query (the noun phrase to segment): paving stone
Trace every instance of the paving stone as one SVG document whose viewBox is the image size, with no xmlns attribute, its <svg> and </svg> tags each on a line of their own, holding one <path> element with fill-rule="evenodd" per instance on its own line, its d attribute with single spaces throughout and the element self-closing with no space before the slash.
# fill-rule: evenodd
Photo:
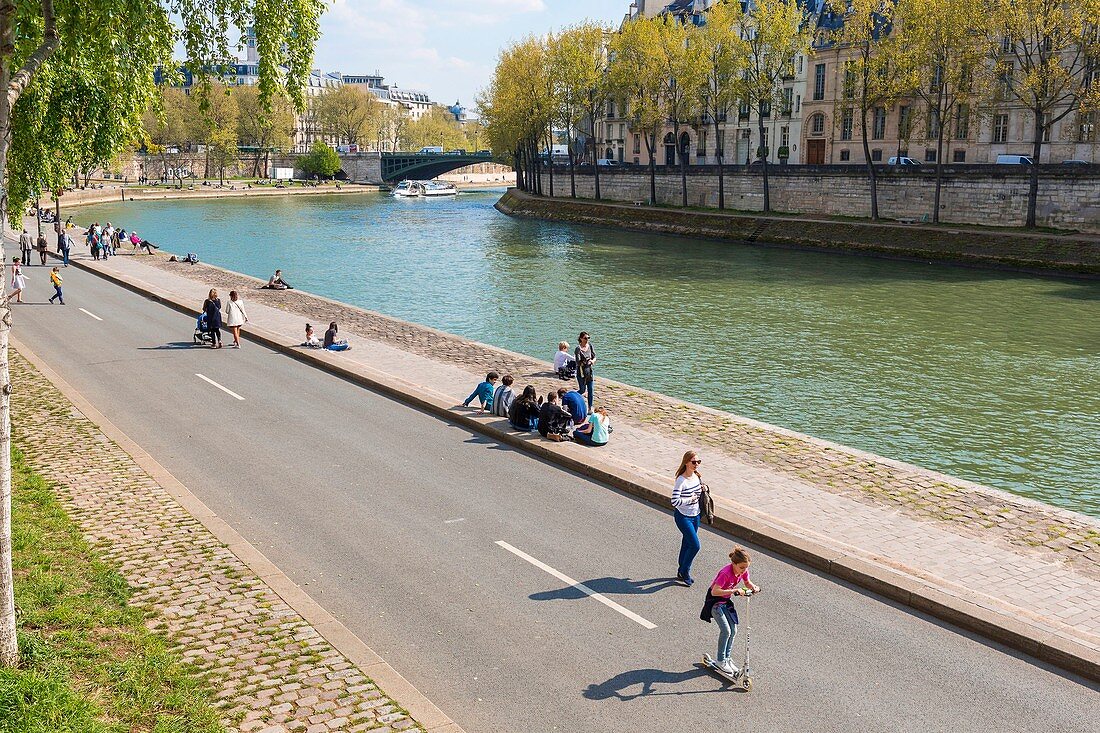
<svg viewBox="0 0 1100 733">
<path fill-rule="evenodd" d="M 389 719 L 377 704 L 380 694 L 376 687 L 235 556 L 226 549 L 173 498 L 82 414 L 17 352 L 12 351 L 10 363 L 14 390 L 12 413 L 13 440 L 33 468 L 54 486 L 57 496 L 88 541 L 117 566 L 130 584 L 139 590 L 130 601 L 151 615 L 146 625 L 165 634 L 178 655 L 212 671 L 206 676 L 227 727 L 245 733 L 293 733 L 307 728 L 274 720 L 302 711 L 316 733 L 329 733 L 346 725 L 351 714 L 368 729 L 385 729 Z M 357 689 L 343 689 L 339 708 L 327 699 L 326 683 L 342 684 L 349 671 L 359 675 Z M 271 628 L 286 629 L 291 635 L 308 640 L 308 644 L 280 645 Z M 394 703 L 382 695 L 386 707 Z"/>
</svg>

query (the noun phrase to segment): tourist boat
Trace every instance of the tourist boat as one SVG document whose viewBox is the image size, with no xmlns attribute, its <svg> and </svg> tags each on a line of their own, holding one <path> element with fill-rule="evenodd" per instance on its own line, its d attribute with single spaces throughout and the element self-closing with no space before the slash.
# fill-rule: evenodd
<svg viewBox="0 0 1100 733">
<path fill-rule="evenodd" d="M 456 195 L 459 191 L 454 184 L 431 181 L 424 181 L 406 180 L 399 183 L 393 190 L 391 195 L 400 198 L 430 198 Z"/>
</svg>

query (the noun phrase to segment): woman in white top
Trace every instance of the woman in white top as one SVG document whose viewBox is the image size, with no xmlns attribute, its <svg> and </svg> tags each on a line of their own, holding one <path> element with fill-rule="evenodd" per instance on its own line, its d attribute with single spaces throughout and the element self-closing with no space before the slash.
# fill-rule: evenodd
<svg viewBox="0 0 1100 733">
<path fill-rule="evenodd" d="M 230 299 L 226 308 L 226 315 L 225 324 L 229 329 L 233 337 L 233 341 L 232 348 L 240 349 L 240 336 L 241 328 L 248 320 L 242 301 L 235 290 L 230 292 Z"/>
<path fill-rule="evenodd" d="M 20 258 L 13 258 L 12 271 L 12 281 L 11 286 L 12 290 L 9 297 L 14 297 L 16 303 L 21 303 L 21 293 L 26 286 L 26 277 L 22 272 Z"/>
<path fill-rule="evenodd" d="M 691 564 L 701 548 L 698 534 L 700 515 L 700 496 L 702 489 L 701 475 L 698 470 L 701 460 L 695 451 L 686 451 L 676 475 L 671 502 L 674 508 L 675 524 L 683 536 L 679 554 L 677 579 L 689 587 L 694 583 L 691 573 Z"/>
</svg>

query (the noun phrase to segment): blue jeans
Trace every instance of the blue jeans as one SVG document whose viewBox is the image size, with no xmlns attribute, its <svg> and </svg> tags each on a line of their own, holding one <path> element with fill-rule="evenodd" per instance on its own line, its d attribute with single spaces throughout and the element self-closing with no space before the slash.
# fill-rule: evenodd
<svg viewBox="0 0 1100 733">
<path fill-rule="evenodd" d="M 67 248 L 62 250 L 63 260 L 63 265 L 66 266 L 69 264 L 69 249 Z"/>
<path fill-rule="evenodd" d="M 585 433 L 578 430 L 573 432 L 573 439 L 580 444 L 593 447 L 599 447 L 607 444 L 605 443 L 598 443 L 593 441 L 590 433 Z"/>
<path fill-rule="evenodd" d="M 718 626 L 719 632 L 716 661 L 720 663 L 730 658 L 732 646 L 737 630 L 737 624 L 735 617 L 731 615 L 729 606 L 725 603 L 718 603 L 712 607 L 712 617 Z"/>
<path fill-rule="evenodd" d="M 591 411 L 593 404 L 593 397 L 594 387 L 593 378 L 590 372 L 586 378 L 578 371 L 577 375 L 578 385 L 578 391 L 582 396 L 586 395 L 589 410 Z"/>
<path fill-rule="evenodd" d="M 49 302 L 53 302 L 55 298 L 60 299 L 60 301 L 63 305 L 63 295 L 62 288 L 54 284 L 55 294 L 49 298 Z"/>
<path fill-rule="evenodd" d="M 692 563 L 699 551 L 701 546 L 698 536 L 699 516 L 691 517 L 685 516 L 678 511 L 674 511 L 675 524 L 683 536 L 678 563 L 678 571 L 680 576 L 685 579 L 691 579 L 690 571 Z"/>
</svg>

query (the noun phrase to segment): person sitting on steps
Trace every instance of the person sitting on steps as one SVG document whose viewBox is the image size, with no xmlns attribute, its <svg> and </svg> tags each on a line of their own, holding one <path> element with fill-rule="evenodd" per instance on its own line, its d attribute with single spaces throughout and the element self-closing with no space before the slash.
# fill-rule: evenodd
<svg viewBox="0 0 1100 733">
<path fill-rule="evenodd" d="M 537 392 L 533 386 L 529 385 L 524 388 L 522 395 L 512 403 L 508 415 L 510 424 L 517 430 L 525 432 L 532 432 L 537 431 L 540 411 L 540 402 L 537 396 Z"/>
<path fill-rule="evenodd" d="M 323 348 L 332 351 L 345 351 L 350 349 L 350 345 L 346 339 L 337 339 L 338 329 L 337 322 L 333 321 L 326 332 L 324 337 Z"/>
<path fill-rule="evenodd" d="M 586 423 L 575 430 L 573 436 L 575 441 L 587 446 L 598 447 L 606 445 L 609 439 L 610 420 L 605 409 L 601 405 L 590 414 Z"/>
<path fill-rule="evenodd" d="M 570 346 L 568 342 L 563 341 L 558 344 L 558 350 L 554 358 L 554 368 L 558 377 L 563 380 L 570 380 L 574 378 L 576 374 L 576 361 L 569 352 Z"/>
<path fill-rule="evenodd" d="M 546 400 L 541 406 L 538 419 L 538 431 L 543 437 L 555 442 L 569 441 L 569 435 L 572 428 L 572 418 L 568 410 L 562 407 L 558 400 L 558 392 L 552 391 L 547 394 Z"/>
<path fill-rule="evenodd" d="M 264 289 L 282 290 L 294 289 L 282 278 L 281 270 L 277 269 L 271 277 L 265 287 L 264 285 Z"/>
<path fill-rule="evenodd" d="M 509 411 L 515 399 L 515 395 L 512 389 L 512 385 L 514 381 L 513 375 L 507 374 L 502 377 L 500 385 L 496 387 L 492 402 L 494 415 L 507 418 L 509 415 Z"/>
</svg>

